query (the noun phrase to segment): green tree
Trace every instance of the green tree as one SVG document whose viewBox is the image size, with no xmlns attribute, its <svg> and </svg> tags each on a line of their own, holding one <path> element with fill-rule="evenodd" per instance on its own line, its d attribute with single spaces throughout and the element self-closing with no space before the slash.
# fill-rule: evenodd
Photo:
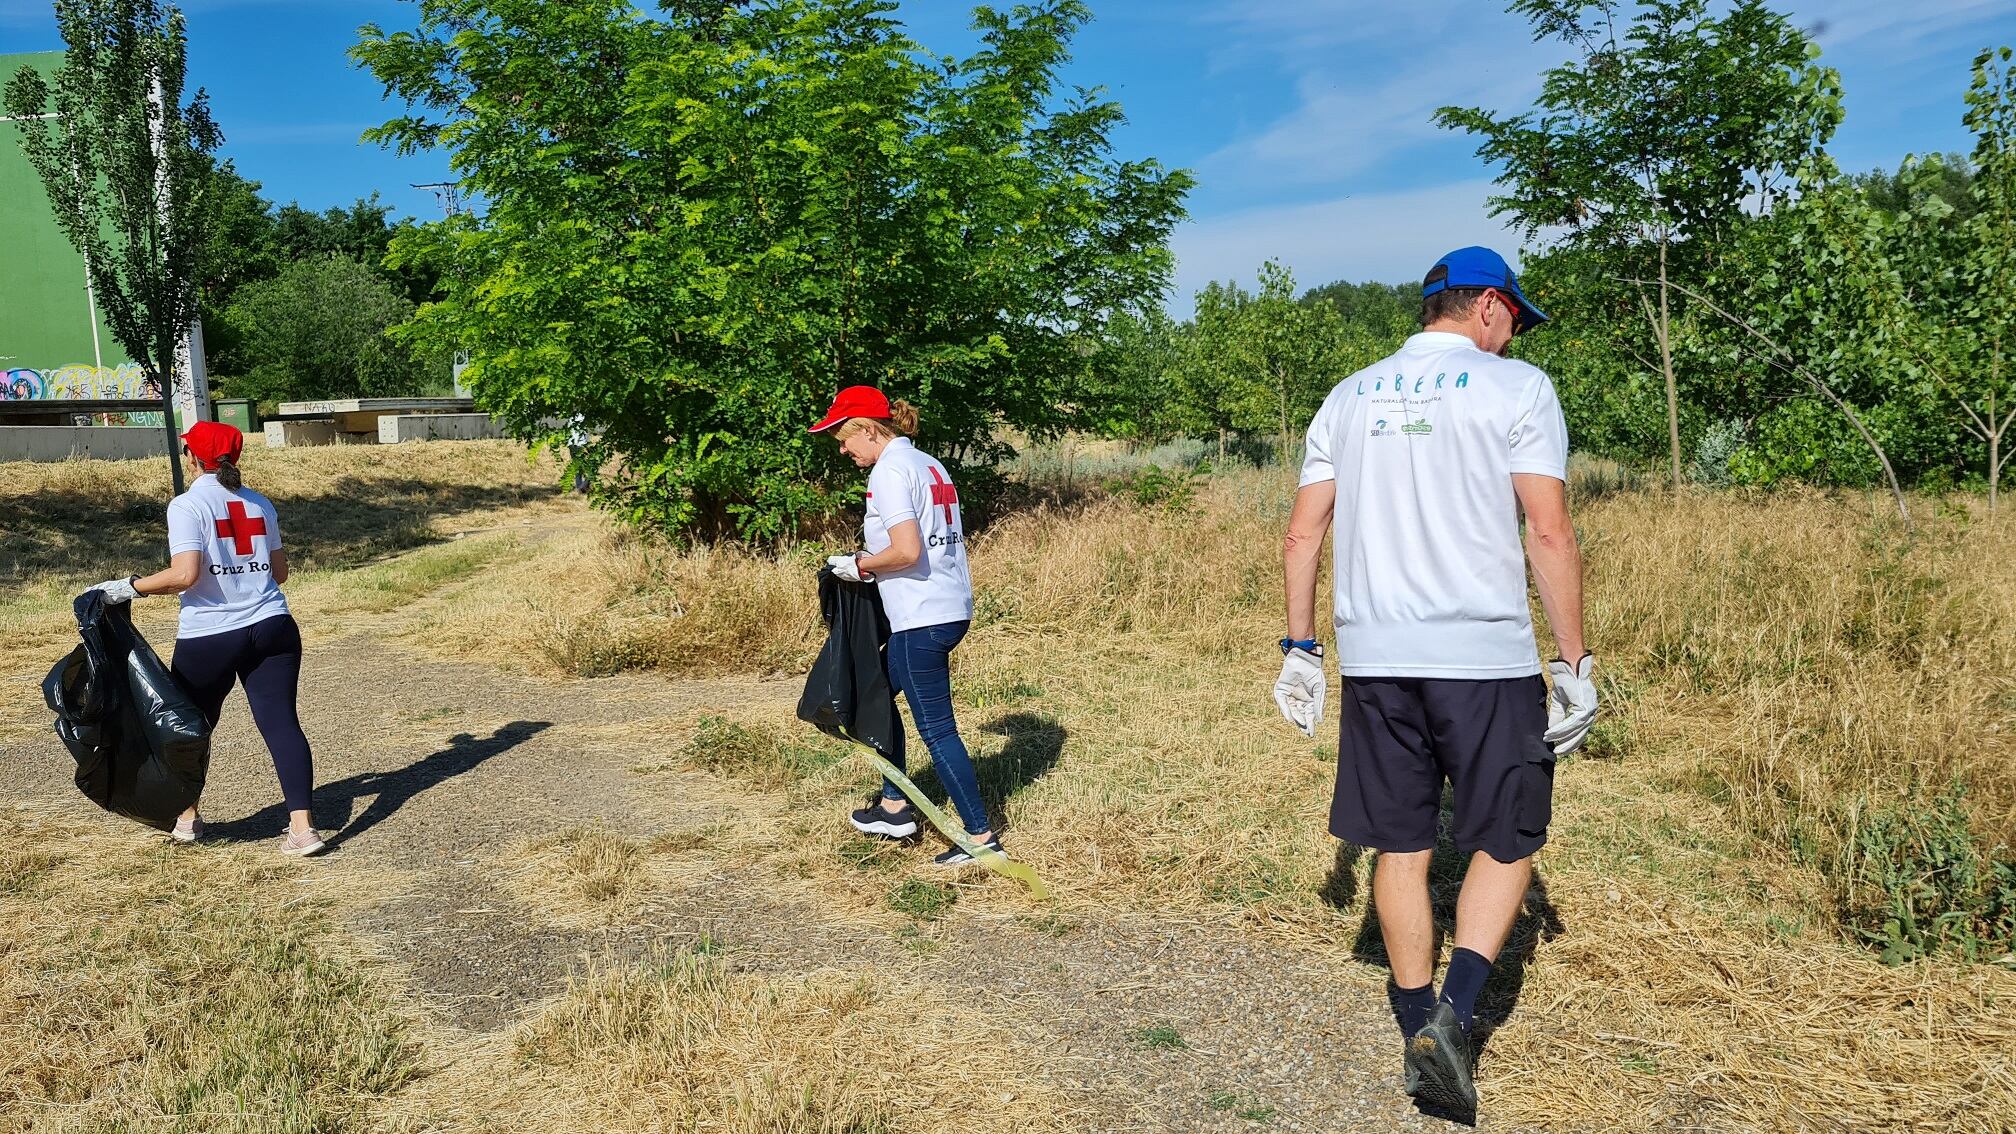
<svg viewBox="0 0 2016 1134">
<path fill-rule="evenodd" d="M 1651 342 L 1665 387 L 1671 473 L 1677 490 L 1682 475 L 1680 381 L 1675 362 L 1680 315 L 1676 282 L 1697 284 L 1711 271 L 1720 245 L 1753 208 L 1770 209 L 1782 201 L 1799 169 L 1822 152 L 1842 116 L 1838 75 L 1812 62 L 1819 52 L 1805 35 L 1759 0 L 1736 0 L 1719 18 L 1711 0 L 1640 0 L 1628 6 L 1621 0 L 1514 0 L 1508 9 L 1532 20 L 1535 37 L 1568 43 L 1580 58 L 1546 72 L 1535 110 L 1505 117 L 1485 109 L 1441 108 L 1437 124 L 1481 136 L 1480 157 L 1503 168 L 1497 182 L 1509 191 L 1492 199 L 1494 215 L 1511 214 L 1532 240 L 1559 228 L 1561 245 L 1602 251 L 1611 280 L 1648 280 L 1649 288 L 1625 284 Z"/>
<path fill-rule="evenodd" d="M 182 492 L 181 467 L 176 452 L 172 392 L 178 349 L 199 311 L 199 269 L 215 210 L 211 153 L 221 141 L 201 88 L 185 104 L 186 42 L 182 13 L 151 0 L 55 0 L 55 16 L 66 47 L 65 60 L 49 83 L 34 68 L 19 69 L 5 90 L 4 104 L 21 132 L 23 150 L 38 174 L 60 227 L 83 258 L 100 308 L 122 348 L 163 391 L 174 491 Z"/>
<path fill-rule="evenodd" d="M 580 454 L 573 471 L 621 470 L 597 487 L 632 520 L 710 536 L 778 537 L 857 494 L 859 477 L 803 429 L 840 385 L 874 383 L 921 406 L 926 443 L 957 463 L 1005 456 L 1004 426 L 1042 437 L 1068 427 L 1105 325 L 1118 313 L 1145 310 L 1167 285 L 1167 233 L 1181 216 L 1188 175 L 1113 157 L 1108 139 L 1121 111 L 1097 91 L 1061 91 L 1057 75 L 1087 8 L 1075 0 L 975 11 L 982 46 L 968 59 L 932 59 L 901 30 L 889 0 L 778 0 L 749 8 L 680 3 L 649 19 L 624 0 L 555 5 L 531 0 L 422 0 L 416 32 L 364 28 L 354 55 L 413 110 L 369 135 L 403 151 L 445 147 L 464 190 L 487 208 L 395 237 L 392 262 L 433 266 L 445 281 L 444 298 L 421 308 L 407 335 L 437 351 L 468 350 L 467 384 L 519 436 L 559 445 L 576 415 L 600 441 Z"/>
<path fill-rule="evenodd" d="M 231 393 L 267 402 L 419 394 L 438 384 L 405 344 L 390 339 L 385 332 L 409 319 L 414 307 L 378 272 L 348 256 L 333 254 L 287 262 L 273 279 L 247 283 L 238 289 L 225 319 L 239 341 L 249 372 L 227 382 Z"/>
<path fill-rule="evenodd" d="M 1302 298 L 1305 303 L 1326 303 L 1335 309 L 1344 322 L 1379 340 L 1400 340 L 1418 329 L 1418 319 L 1422 304 L 1419 284 L 1394 285 L 1375 282 L 1353 283 L 1337 281 L 1308 290 Z"/>
<path fill-rule="evenodd" d="M 1110 320 L 1103 341 L 1091 361 L 1079 414 L 1080 425 L 1100 435 L 1140 444 L 1153 443 L 1177 434 L 1181 429 L 1177 406 L 1185 354 L 1184 331 L 1158 306 L 1140 315 L 1121 313 Z"/>
<path fill-rule="evenodd" d="M 1915 212 L 1936 232 L 1956 233 L 1963 249 L 1957 258 L 1937 257 L 1931 240 L 1911 241 L 1922 275 L 1932 282 L 1919 292 L 1939 330 L 1941 370 L 1934 377 L 1964 411 L 1966 428 L 1983 442 L 1990 511 L 1995 511 L 2002 477 L 2011 455 L 2005 445 L 2011 425 L 2016 422 L 2016 314 L 1999 295 L 2016 276 L 2016 69 L 2011 68 L 2012 50 L 1983 51 L 1974 61 L 1964 121 L 1977 138 L 1964 218 L 1947 214 L 1942 163 L 1932 168 L 1935 206 Z"/>
<path fill-rule="evenodd" d="M 1212 284 L 1198 293 L 1183 386 L 1190 422 L 1218 432 L 1221 460 L 1230 434 L 1275 435 L 1284 458 L 1293 452 L 1297 436 L 1333 386 L 1347 374 L 1378 357 L 1370 336 L 1346 324 L 1332 304 L 1298 300 L 1292 271 L 1271 260 L 1259 270 L 1259 291 L 1251 294 L 1236 284 Z"/>
</svg>

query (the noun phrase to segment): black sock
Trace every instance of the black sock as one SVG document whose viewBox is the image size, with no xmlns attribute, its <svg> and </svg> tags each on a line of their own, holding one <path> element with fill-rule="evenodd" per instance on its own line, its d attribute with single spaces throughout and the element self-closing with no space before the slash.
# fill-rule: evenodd
<svg viewBox="0 0 2016 1134">
<path fill-rule="evenodd" d="M 1440 1000 L 1451 1005 L 1465 1031 L 1470 1030 L 1474 1017 L 1475 1004 L 1490 974 L 1492 962 L 1471 950 L 1459 947 L 1453 950 L 1444 978 Z"/>
<path fill-rule="evenodd" d="M 1389 1002 L 1404 1039 L 1411 1039 L 1421 1030 L 1434 1007 L 1435 999 L 1432 981 L 1428 984 L 1412 989 L 1402 988 L 1389 979 L 1388 990 Z"/>
</svg>

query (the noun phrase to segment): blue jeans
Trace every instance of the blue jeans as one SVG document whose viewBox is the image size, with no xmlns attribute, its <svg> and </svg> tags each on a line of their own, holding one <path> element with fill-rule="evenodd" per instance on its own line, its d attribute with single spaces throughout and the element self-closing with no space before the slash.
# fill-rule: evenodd
<svg viewBox="0 0 2016 1134">
<path fill-rule="evenodd" d="M 938 776 L 970 835 L 991 829 L 970 755 L 957 729 L 950 686 L 949 656 L 970 628 L 967 620 L 893 632 L 887 646 L 887 670 L 893 687 L 905 695 L 917 730 L 927 747 Z M 902 732 L 897 733 L 898 746 L 890 761 L 906 771 Z M 885 779 L 882 795 L 894 801 L 904 798 L 896 786 Z"/>
</svg>

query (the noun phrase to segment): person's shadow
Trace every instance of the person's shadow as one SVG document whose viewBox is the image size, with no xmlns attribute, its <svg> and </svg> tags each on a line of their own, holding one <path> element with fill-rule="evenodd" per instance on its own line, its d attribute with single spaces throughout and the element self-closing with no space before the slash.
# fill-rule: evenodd
<svg viewBox="0 0 2016 1134">
<path fill-rule="evenodd" d="M 1474 1033 L 1479 1054 L 1489 1045 L 1492 1034 L 1510 1018 L 1522 994 L 1528 968 L 1541 945 L 1567 932 L 1566 924 L 1548 894 L 1547 882 L 1536 864 L 1518 917 L 1492 968 L 1492 972 L 1476 1007 Z M 1453 845 L 1445 812 L 1431 859 L 1429 885 L 1435 928 L 1434 944 L 1438 958 L 1445 938 L 1453 932 L 1457 900 L 1468 861 Z M 1379 852 L 1340 842 L 1332 869 L 1317 892 L 1322 902 L 1347 914 L 1357 909 L 1360 896 L 1360 863 L 1369 855 L 1375 869 Z M 1389 966 L 1372 894 L 1366 884 L 1361 918 L 1352 953 L 1359 961 L 1383 967 Z M 1474 1125 L 1474 1116 L 1446 1113 L 1423 1106 L 1421 1110 L 1431 1116 Z"/>
<path fill-rule="evenodd" d="M 338 829 L 325 841 L 331 850 L 386 820 L 417 794 L 466 772 L 552 727 L 550 722 L 516 721 L 498 728 L 490 737 L 480 739 L 468 733 L 455 735 L 446 746 L 396 771 L 363 773 L 315 786 L 313 811 L 317 827 Z M 284 802 L 273 804 L 249 816 L 209 826 L 211 836 L 225 840 L 261 839 L 286 826 L 287 810 Z M 352 817 L 359 798 L 373 797 L 363 812 Z"/>
<path fill-rule="evenodd" d="M 1039 713 L 1019 712 L 1002 716 L 982 726 L 979 731 L 1008 738 L 1001 752 L 975 761 L 975 773 L 983 800 L 999 831 L 1007 828 L 1005 805 L 1012 798 L 1052 769 L 1059 761 L 1069 732 L 1053 718 Z M 928 796 L 943 797 L 946 793 L 926 755 L 923 761 L 911 759 L 913 782 Z"/>
</svg>

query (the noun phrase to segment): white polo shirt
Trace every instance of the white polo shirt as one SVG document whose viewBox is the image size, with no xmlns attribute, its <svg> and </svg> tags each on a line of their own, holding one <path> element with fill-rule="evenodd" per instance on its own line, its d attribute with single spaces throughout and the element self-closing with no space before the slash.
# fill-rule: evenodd
<svg viewBox="0 0 2016 1134">
<path fill-rule="evenodd" d="M 1410 337 L 1399 352 L 1351 376 L 1331 391 L 1309 428 L 1301 484 L 1336 481 L 1333 576 L 1337 654 L 1345 675 L 1473 679 L 1520 677 L 1541 672 L 1529 609 L 1526 567 L 1511 474 L 1530 473 L 1566 480 L 1566 426 L 1549 377 L 1533 365 L 1487 354 L 1461 334 L 1425 332 Z"/>
<path fill-rule="evenodd" d="M 289 612 L 287 602 L 271 574 L 271 553 L 282 546 L 277 512 L 269 499 L 249 489 L 227 490 L 210 474 L 205 474 L 168 505 L 170 556 L 191 550 L 203 553 L 196 585 L 182 594 L 178 638 L 197 638 L 229 632 Z"/>
<path fill-rule="evenodd" d="M 874 577 L 893 632 L 972 619 L 974 607 L 958 495 L 942 463 L 915 448 L 907 437 L 890 441 L 869 474 L 863 540 L 871 555 L 890 547 L 889 529 L 909 519 L 918 521 L 924 550 L 917 562 L 905 570 L 878 572 Z"/>
</svg>

